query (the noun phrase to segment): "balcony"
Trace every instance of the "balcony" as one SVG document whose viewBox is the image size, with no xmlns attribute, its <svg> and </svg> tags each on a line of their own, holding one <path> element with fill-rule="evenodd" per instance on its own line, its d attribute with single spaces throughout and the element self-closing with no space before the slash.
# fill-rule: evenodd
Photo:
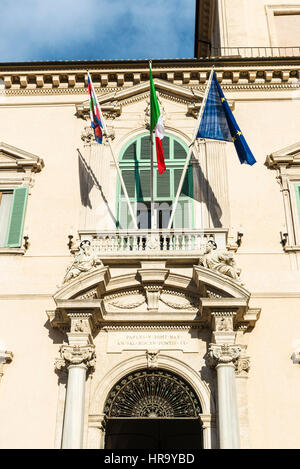
<svg viewBox="0 0 300 469">
<path fill-rule="evenodd" d="M 190 230 L 176 229 L 169 230 L 165 229 L 151 230 L 131 230 L 79 231 L 80 239 L 83 240 L 87 239 L 91 241 L 91 251 L 102 259 L 111 259 L 116 258 L 119 262 L 121 257 L 131 258 L 142 257 L 161 257 L 165 258 L 172 257 L 198 257 L 204 249 L 208 241 L 212 240 L 216 242 L 218 248 L 225 249 L 227 240 L 228 229 L 220 228 L 216 228 L 209 230 L 202 230 L 194 229 Z"/>
<path fill-rule="evenodd" d="M 277 58 L 296 57 L 300 57 L 300 46 L 293 47 L 211 47 L 210 53 L 210 57 L 216 57 L 249 58 Z"/>
</svg>

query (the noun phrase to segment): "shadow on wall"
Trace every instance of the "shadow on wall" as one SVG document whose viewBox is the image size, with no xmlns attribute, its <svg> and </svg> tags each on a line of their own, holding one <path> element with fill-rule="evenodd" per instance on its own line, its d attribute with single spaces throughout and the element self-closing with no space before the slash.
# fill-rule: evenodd
<svg viewBox="0 0 300 469">
<path fill-rule="evenodd" d="M 194 191 L 194 199 L 201 203 L 205 203 L 207 207 L 208 212 L 210 215 L 212 222 L 214 228 L 220 228 L 223 226 L 221 220 L 222 214 L 222 210 L 214 193 L 198 162 L 196 168 L 196 182 L 198 190 Z"/>
<path fill-rule="evenodd" d="M 116 224 L 116 219 L 114 215 L 109 206 L 109 204 L 103 192 L 102 187 L 99 182 L 91 167 L 89 166 L 84 157 L 81 153 L 79 149 L 77 149 L 78 155 L 78 166 L 79 176 L 80 190 L 81 202 L 83 206 L 92 209 L 92 204 L 90 198 L 90 192 L 94 186 L 99 190 L 114 224 Z"/>
</svg>

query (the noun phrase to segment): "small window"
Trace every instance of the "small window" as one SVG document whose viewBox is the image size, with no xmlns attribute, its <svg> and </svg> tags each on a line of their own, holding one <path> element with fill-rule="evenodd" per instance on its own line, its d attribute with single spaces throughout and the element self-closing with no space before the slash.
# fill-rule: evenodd
<svg viewBox="0 0 300 469">
<path fill-rule="evenodd" d="M 20 247 L 22 238 L 24 219 L 28 192 L 28 188 L 25 186 L 9 190 L 0 190 L 0 248 L 7 248 Z"/>
</svg>

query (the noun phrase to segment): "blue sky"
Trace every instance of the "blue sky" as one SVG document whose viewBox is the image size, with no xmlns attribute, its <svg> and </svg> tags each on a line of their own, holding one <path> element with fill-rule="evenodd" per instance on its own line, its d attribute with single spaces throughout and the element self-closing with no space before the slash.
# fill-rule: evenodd
<svg viewBox="0 0 300 469">
<path fill-rule="evenodd" d="M 67 60 L 171 58 L 194 57 L 194 28 L 195 0 L 13 0 L 0 0 L 1 27 L 0 32 L 0 61 Z"/>
</svg>

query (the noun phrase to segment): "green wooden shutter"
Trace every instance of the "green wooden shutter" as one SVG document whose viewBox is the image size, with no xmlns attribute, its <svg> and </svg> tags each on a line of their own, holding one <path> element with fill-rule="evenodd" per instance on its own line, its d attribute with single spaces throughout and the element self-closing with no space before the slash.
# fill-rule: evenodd
<svg viewBox="0 0 300 469">
<path fill-rule="evenodd" d="M 122 159 L 125 160 L 135 161 L 137 157 L 137 142 L 133 142 L 125 151 Z"/>
<path fill-rule="evenodd" d="M 140 156 L 141 160 L 150 160 L 150 138 L 148 137 L 142 137 L 141 140 L 141 152 Z"/>
<path fill-rule="evenodd" d="M 135 198 L 136 181 L 135 170 L 136 169 L 123 169 L 122 172 L 123 179 L 126 187 L 129 198 Z M 121 187 L 121 195 L 124 195 L 122 185 Z"/>
<path fill-rule="evenodd" d="M 150 170 L 146 169 L 143 169 L 139 171 L 139 195 L 138 199 L 139 201 L 143 201 L 146 199 L 151 197 L 150 176 Z"/>
<path fill-rule="evenodd" d="M 165 160 L 170 158 L 170 138 L 166 136 L 165 136 L 162 141 L 163 152 Z"/>
<path fill-rule="evenodd" d="M 180 143 L 175 140 L 174 141 L 174 158 L 175 160 L 180 159 L 184 160 L 186 158 L 187 154 L 187 152 L 184 147 Z"/>
<path fill-rule="evenodd" d="M 24 186 L 19 188 L 14 189 L 14 193 L 11 214 L 8 232 L 7 243 L 7 247 L 20 247 L 21 245 L 25 213 L 28 193 L 28 186 Z"/>
</svg>

